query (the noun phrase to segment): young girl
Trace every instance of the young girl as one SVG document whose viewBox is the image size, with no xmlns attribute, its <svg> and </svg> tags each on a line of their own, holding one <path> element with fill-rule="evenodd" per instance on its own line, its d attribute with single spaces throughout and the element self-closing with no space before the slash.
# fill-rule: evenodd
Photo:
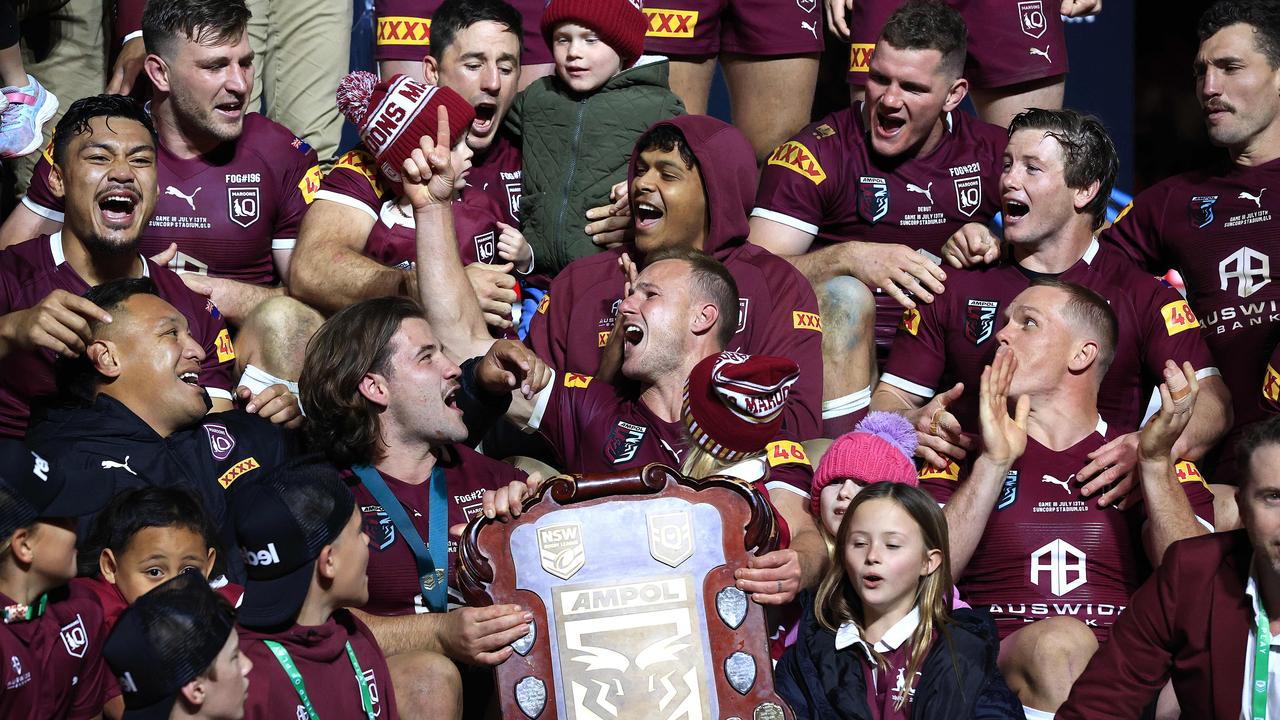
<svg viewBox="0 0 1280 720">
<path fill-rule="evenodd" d="M 93 592 L 101 602 L 109 628 L 113 626 L 122 611 L 149 590 L 185 572 L 195 572 L 208 579 L 216 559 L 216 532 L 199 499 L 186 488 L 147 486 L 127 490 L 115 496 L 97 517 L 85 544 L 81 562 L 83 576 L 72 582 Z M 233 604 L 237 599 L 239 588 L 228 586 L 223 593 Z"/>
<path fill-rule="evenodd" d="M 949 612 L 947 598 L 952 590 L 946 520 L 929 494 L 903 483 L 879 482 L 864 488 L 851 502 L 837 531 L 835 561 L 820 585 L 814 603 L 808 604 L 797 643 L 786 652 L 776 669 L 776 688 L 791 706 L 797 718 L 836 718 L 866 720 L 930 720 L 934 718 L 1023 718 L 1020 702 L 1006 685 L 996 665 L 999 644 L 989 617 L 967 609 Z"/>
<path fill-rule="evenodd" d="M 861 489 L 872 483 L 884 481 L 918 486 L 919 482 L 915 465 L 912 459 L 917 443 L 914 427 L 903 416 L 893 413 L 876 411 L 868 414 L 853 430 L 835 439 L 823 454 L 815 471 L 811 492 L 811 510 L 819 525 L 829 549 L 833 548 L 835 536 L 848 506 Z"/>
</svg>

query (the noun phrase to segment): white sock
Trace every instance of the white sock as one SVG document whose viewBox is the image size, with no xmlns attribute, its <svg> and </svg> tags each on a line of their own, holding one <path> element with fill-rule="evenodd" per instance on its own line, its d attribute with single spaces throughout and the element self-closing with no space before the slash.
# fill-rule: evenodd
<svg viewBox="0 0 1280 720">
<path fill-rule="evenodd" d="M 1023 709 L 1027 720 L 1054 720 L 1055 714 L 1050 712 L 1036 709 L 1023 705 Z"/>
<path fill-rule="evenodd" d="M 845 416 L 869 406 L 872 392 L 872 388 L 869 386 L 853 393 L 835 399 L 823 401 L 822 406 L 822 416 L 823 420 Z"/>
</svg>

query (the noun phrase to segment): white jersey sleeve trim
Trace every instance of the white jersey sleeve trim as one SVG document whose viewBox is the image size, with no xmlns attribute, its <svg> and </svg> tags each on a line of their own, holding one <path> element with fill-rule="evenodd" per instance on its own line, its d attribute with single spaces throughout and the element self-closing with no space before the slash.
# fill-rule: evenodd
<svg viewBox="0 0 1280 720">
<path fill-rule="evenodd" d="M 65 217 L 64 213 L 48 208 L 37 203 L 25 195 L 22 199 L 22 204 L 35 214 L 41 217 L 54 222 L 63 223 Z"/>
<path fill-rule="evenodd" d="M 1202 526 L 1206 528 L 1209 533 L 1214 533 L 1216 531 L 1213 525 L 1202 517 L 1193 514 L 1193 516 Z"/>
<path fill-rule="evenodd" d="M 811 500 L 811 495 L 788 483 L 780 481 L 772 481 L 765 484 L 766 489 L 770 491 L 777 490 L 784 490 L 797 495 L 805 499 L 806 501 Z"/>
<path fill-rule="evenodd" d="M 329 190 L 318 190 L 315 196 L 315 200 L 326 200 L 357 209 L 368 215 L 377 222 L 378 214 L 372 209 L 362 202 L 352 197 Z"/>
<path fill-rule="evenodd" d="M 751 211 L 751 216 L 773 221 L 800 231 L 816 236 L 819 230 L 818 226 L 781 213 L 763 208 L 757 207 Z"/>
<path fill-rule="evenodd" d="M 211 398 L 224 399 L 229 401 L 233 400 L 231 392 L 220 388 L 204 387 L 206 391 Z"/>
<path fill-rule="evenodd" d="M 527 430 L 532 431 L 539 429 L 552 393 L 558 380 L 557 374 L 552 370 L 552 377 L 545 387 L 541 390 L 535 399 L 533 409 L 529 418 L 524 426 Z"/>
<path fill-rule="evenodd" d="M 930 398 L 937 394 L 935 390 L 923 386 L 900 377 L 889 373 L 884 373 L 881 377 L 881 381 L 905 391 L 924 398 Z"/>
<path fill-rule="evenodd" d="M 274 250 L 293 250 L 296 244 L 296 238 L 276 238 L 272 240 L 271 249 Z"/>
</svg>

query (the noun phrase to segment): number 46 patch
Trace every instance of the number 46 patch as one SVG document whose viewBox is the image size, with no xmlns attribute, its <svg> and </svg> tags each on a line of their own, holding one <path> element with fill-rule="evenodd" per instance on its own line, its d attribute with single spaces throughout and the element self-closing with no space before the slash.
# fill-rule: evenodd
<svg viewBox="0 0 1280 720">
<path fill-rule="evenodd" d="M 803 448 L 799 443 L 791 441 L 777 441 L 766 445 L 766 455 L 768 463 L 771 467 L 783 464 L 795 463 L 808 466 L 810 463 Z"/>
</svg>

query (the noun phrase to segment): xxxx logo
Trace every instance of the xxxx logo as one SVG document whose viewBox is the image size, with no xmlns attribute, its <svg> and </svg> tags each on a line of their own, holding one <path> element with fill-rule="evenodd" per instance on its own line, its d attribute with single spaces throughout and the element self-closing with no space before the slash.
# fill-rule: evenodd
<svg viewBox="0 0 1280 720">
<path fill-rule="evenodd" d="M 379 17 L 377 23 L 377 45 L 429 45 L 430 19 L 404 16 Z"/>
<path fill-rule="evenodd" d="M 222 475 L 218 479 L 218 483 L 225 489 L 229 487 L 239 476 L 254 469 L 261 467 L 254 457 L 249 457 L 237 463 L 230 468 Z"/>
<path fill-rule="evenodd" d="M 822 326 L 821 319 L 819 314 L 801 311 L 793 311 L 793 329 L 808 329 L 822 332 Z"/>
<path fill-rule="evenodd" d="M 656 37 L 693 38 L 699 14 L 699 11 L 687 11 L 652 8 L 646 8 L 644 12 L 648 19 L 648 27 L 647 36 Z"/>
<path fill-rule="evenodd" d="M 774 151 L 768 160 L 768 165 L 776 165 L 785 167 L 801 175 L 816 185 L 820 185 L 827 177 L 826 173 L 808 148 L 796 141 L 792 140 L 781 145 Z"/>
<path fill-rule="evenodd" d="M 869 71 L 869 62 L 875 47 L 875 44 L 861 43 L 853 43 L 850 49 L 850 57 L 849 72 L 865 73 Z"/>
</svg>

